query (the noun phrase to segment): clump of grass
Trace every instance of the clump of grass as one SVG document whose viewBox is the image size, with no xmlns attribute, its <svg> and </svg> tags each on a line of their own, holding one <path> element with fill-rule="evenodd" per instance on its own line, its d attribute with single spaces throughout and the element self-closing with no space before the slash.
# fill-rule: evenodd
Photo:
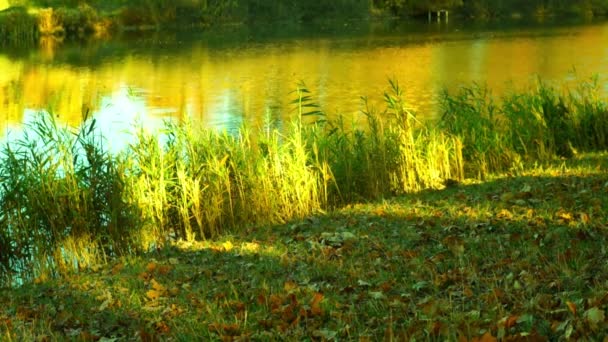
<svg viewBox="0 0 608 342">
<path fill-rule="evenodd" d="M 38 120 L 27 126 L 23 137 L 3 147 L 0 171 L 0 181 L 2 185 L 0 200 L 0 234 L 3 246 L 0 258 L 4 272 L 9 283 L 66 272 L 100 262 L 104 259 L 134 252 L 136 247 L 131 233 L 138 230 L 137 209 L 123 200 L 125 164 L 105 153 L 98 136 L 94 134 L 94 120 L 88 122 L 79 130 L 75 132 L 57 126 L 52 115 L 44 115 Z M 17 279 L 10 279 L 10 275 L 18 275 Z"/>
<path fill-rule="evenodd" d="M 462 179 L 462 164 L 461 145 L 459 140 L 418 121 L 413 113 L 403 100 L 401 89 L 396 81 L 390 81 L 390 88 L 385 94 L 386 109 L 379 111 L 369 106 L 367 100 L 363 98 L 366 128 L 346 127 L 343 119 L 325 125 L 323 131 L 313 131 L 315 157 L 322 162 L 318 167 L 331 171 L 334 193 L 330 196 L 336 204 L 341 204 L 418 191 L 423 189 L 440 187 L 447 179 Z"/>
<path fill-rule="evenodd" d="M 442 100 L 443 114 L 440 124 L 448 133 L 456 135 L 463 140 L 464 148 L 463 152 L 468 166 L 468 174 L 482 178 L 493 172 L 501 172 L 521 167 L 522 162 L 531 161 L 547 161 L 556 157 L 569 158 L 581 151 L 601 151 L 608 147 L 606 137 L 608 126 L 605 121 L 608 112 L 607 103 L 600 97 L 601 92 L 596 77 L 584 82 L 574 89 L 561 89 L 540 80 L 533 86 L 522 92 L 510 92 L 500 98 L 494 97 L 486 87 L 475 85 L 463 88 L 455 94 L 445 93 Z"/>
</svg>

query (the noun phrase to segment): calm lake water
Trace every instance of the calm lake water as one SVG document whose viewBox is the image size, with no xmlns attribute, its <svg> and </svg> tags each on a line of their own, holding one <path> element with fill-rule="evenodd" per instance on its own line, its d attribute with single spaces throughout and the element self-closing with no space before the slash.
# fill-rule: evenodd
<svg viewBox="0 0 608 342">
<path fill-rule="evenodd" d="M 305 82 L 320 105 L 331 115 L 342 114 L 356 118 L 362 108 L 360 96 L 368 96 L 379 108 L 390 77 L 398 80 L 410 105 L 423 117 L 436 117 L 438 96 L 443 89 L 453 90 L 473 82 L 485 83 L 498 94 L 510 86 L 521 87 L 529 84 L 538 76 L 549 81 L 572 82 L 576 77 L 583 78 L 598 75 L 602 87 L 608 92 L 608 22 L 591 22 L 574 24 L 556 23 L 466 24 L 454 19 L 447 23 L 336 23 L 312 27 L 286 25 L 252 28 L 224 28 L 221 32 L 189 33 L 151 33 L 83 44 L 44 42 L 36 49 L 0 49 L 0 136 L 16 130 L 42 110 L 52 111 L 63 123 L 78 125 L 83 112 L 89 110 L 95 115 L 102 130 L 109 136 L 130 130 L 137 121 L 151 128 L 160 126 L 163 120 L 190 118 L 212 127 L 233 129 L 244 123 L 258 125 L 270 120 L 280 124 L 293 118 L 293 92 L 300 81 Z"/>
</svg>

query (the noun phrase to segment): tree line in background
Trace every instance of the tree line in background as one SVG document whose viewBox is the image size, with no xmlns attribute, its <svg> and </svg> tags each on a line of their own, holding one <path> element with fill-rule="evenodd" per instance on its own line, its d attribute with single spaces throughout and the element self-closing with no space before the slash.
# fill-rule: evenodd
<svg viewBox="0 0 608 342">
<path fill-rule="evenodd" d="M 440 9 L 454 10 L 465 17 L 484 19 L 518 16 L 532 16 L 543 17 L 557 15 L 604 16 L 608 11 L 608 0 L 580 0 L 576 1 L 568 0 L 373 0 L 373 6 L 398 16 L 414 16 L 423 15 L 430 11 L 436 11 Z"/>
<path fill-rule="evenodd" d="M 330 0 L 308 1 L 282 0 L 269 1 L 265 0 L 6 0 L 11 6 L 61 7 L 75 7 L 90 6 L 97 9 L 109 11 L 115 14 L 130 9 L 137 12 L 141 19 L 169 19 L 186 16 L 209 20 L 210 16 L 231 17 L 250 20 L 272 18 L 303 20 L 308 20 L 320 17 L 364 17 L 376 14 L 400 16 L 413 16 L 426 15 L 428 11 L 443 9 L 454 10 L 466 16 L 488 18 L 508 16 L 515 14 L 553 15 L 562 13 L 569 14 L 586 14 L 603 15 L 608 12 L 608 0 L 434 0 Z M 148 15 L 152 18 L 142 18 Z"/>
<path fill-rule="evenodd" d="M 511 17 L 547 17 L 563 15 L 591 16 L 605 16 L 608 12 L 608 0 L 389 0 L 327 0 L 311 1 L 277 0 L 273 1 L 263 0 L 1 0 L 0 8 L 11 6 L 6 10 L 0 12 L 0 43 L 33 39 L 38 35 L 83 36 L 90 34 L 104 34 L 122 29 L 205 27 L 225 23 L 249 23 L 277 21 L 305 22 L 332 19 L 355 19 L 375 17 L 426 17 L 429 12 L 445 9 L 456 15 L 477 20 Z"/>
</svg>

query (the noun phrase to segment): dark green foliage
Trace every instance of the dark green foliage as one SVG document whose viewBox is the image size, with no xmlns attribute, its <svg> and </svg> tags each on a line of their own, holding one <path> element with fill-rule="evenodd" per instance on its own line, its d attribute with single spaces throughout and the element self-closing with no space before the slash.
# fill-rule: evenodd
<svg viewBox="0 0 608 342">
<path fill-rule="evenodd" d="M 0 45 L 7 44 L 22 46 L 27 46 L 33 44 L 36 40 L 38 36 L 38 28 L 36 19 L 27 12 L 26 8 L 22 7 L 13 7 L 0 12 Z"/>
</svg>

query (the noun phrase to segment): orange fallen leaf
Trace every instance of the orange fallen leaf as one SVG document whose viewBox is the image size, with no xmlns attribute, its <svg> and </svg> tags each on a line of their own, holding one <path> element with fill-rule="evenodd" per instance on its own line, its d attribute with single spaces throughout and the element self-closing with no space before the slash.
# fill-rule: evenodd
<svg viewBox="0 0 608 342">
<path fill-rule="evenodd" d="M 516 315 L 512 315 L 508 317 L 505 322 L 505 328 L 508 329 L 516 325 L 519 318 L 520 317 Z"/>
<path fill-rule="evenodd" d="M 237 336 L 239 333 L 239 326 L 236 324 L 224 324 L 222 327 L 225 334 L 232 336 Z"/>
<path fill-rule="evenodd" d="M 257 303 L 261 305 L 265 305 L 266 303 L 266 297 L 264 293 L 260 293 L 259 295 L 258 293 L 257 299 Z"/>
<path fill-rule="evenodd" d="M 170 332 L 170 327 L 165 323 L 161 321 L 155 323 L 155 329 L 158 333 L 165 334 Z"/>
<path fill-rule="evenodd" d="M 146 265 L 146 271 L 148 272 L 152 272 L 156 270 L 157 266 L 158 265 L 154 262 L 151 262 Z"/>
<path fill-rule="evenodd" d="M 322 314 L 322 310 L 320 306 L 320 302 L 323 300 L 324 296 L 322 293 L 317 292 L 314 295 L 311 302 L 311 311 L 312 315 L 316 315 L 317 316 Z"/>
<path fill-rule="evenodd" d="M 577 309 L 576 304 L 570 301 L 567 301 L 566 304 L 567 305 L 569 310 L 571 311 L 573 315 L 576 315 Z"/>
<path fill-rule="evenodd" d="M 490 332 L 487 332 L 477 340 L 480 342 L 497 342 L 498 340 L 497 338 L 493 336 Z"/>
</svg>

